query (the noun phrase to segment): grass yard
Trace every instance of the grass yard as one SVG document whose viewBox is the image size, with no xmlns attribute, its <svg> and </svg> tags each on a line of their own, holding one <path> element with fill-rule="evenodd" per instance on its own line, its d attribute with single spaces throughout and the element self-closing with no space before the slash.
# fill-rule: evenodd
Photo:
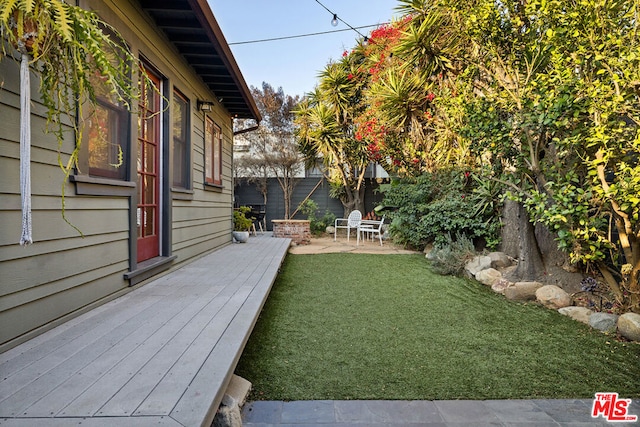
<svg viewBox="0 0 640 427">
<path fill-rule="evenodd" d="M 254 383 L 253 400 L 364 399 L 453 399 L 592 398 L 597 391 L 617 392 L 624 398 L 640 397 L 640 344 L 621 342 L 550 310 L 531 304 L 512 303 L 477 282 L 432 273 L 422 255 L 323 254 L 319 255 L 288 255 L 285 263 L 235 372 Z"/>
</svg>

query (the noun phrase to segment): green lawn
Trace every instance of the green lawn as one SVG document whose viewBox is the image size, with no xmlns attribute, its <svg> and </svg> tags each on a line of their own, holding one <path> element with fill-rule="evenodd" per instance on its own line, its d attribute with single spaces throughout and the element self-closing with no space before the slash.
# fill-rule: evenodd
<svg viewBox="0 0 640 427">
<path fill-rule="evenodd" d="M 325 254 L 321 255 L 288 255 L 283 267 L 239 364 L 236 372 L 254 384 L 253 399 L 293 400 L 322 399 L 484 399 L 525 398 L 592 398 L 597 391 L 617 392 L 625 398 L 640 397 L 640 345 L 621 342 L 550 310 L 535 305 L 509 302 L 479 283 L 454 277 L 443 277 L 431 272 L 422 255 Z"/>
</svg>

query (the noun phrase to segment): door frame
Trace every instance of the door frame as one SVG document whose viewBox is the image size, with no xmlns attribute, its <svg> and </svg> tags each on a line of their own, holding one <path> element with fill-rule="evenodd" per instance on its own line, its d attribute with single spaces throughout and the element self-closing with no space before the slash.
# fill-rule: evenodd
<svg viewBox="0 0 640 427">
<path fill-rule="evenodd" d="M 131 122 L 131 141 L 129 155 L 131 160 L 129 172 L 136 189 L 129 199 L 129 272 L 124 275 L 132 286 L 164 270 L 170 268 L 171 264 L 177 257 L 172 255 L 171 223 L 172 219 L 169 174 L 170 162 L 170 101 L 166 96 L 171 94 L 169 81 L 150 61 L 141 56 L 141 61 L 145 68 L 160 79 L 161 99 L 160 137 L 159 152 L 159 189 L 158 193 L 159 199 L 159 256 L 138 263 L 137 258 L 138 247 L 137 242 L 137 208 L 138 202 L 137 163 L 138 121 L 135 113 Z"/>
</svg>

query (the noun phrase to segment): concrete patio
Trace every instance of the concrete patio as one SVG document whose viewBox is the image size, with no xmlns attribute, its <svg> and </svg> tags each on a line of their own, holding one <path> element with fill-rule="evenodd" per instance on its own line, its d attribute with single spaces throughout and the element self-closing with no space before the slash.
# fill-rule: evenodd
<svg viewBox="0 0 640 427">
<path fill-rule="evenodd" d="M 340 253 L 357 253 L 380 254 L 414 254 L 419 252 L 408 250 L 393 244 L 390 240 L 385 240 L 382 247 L 377 240 L 361 240 L 358 245 L 354 235 L 348 241 L 346 235 L 339 235 L 335 242 L 333 236 L 326 235 L 319 237 L 312 237 L 310 245 L 305 245 L 291 246 L 289 253 L 296 254 Z"/>
</svg>

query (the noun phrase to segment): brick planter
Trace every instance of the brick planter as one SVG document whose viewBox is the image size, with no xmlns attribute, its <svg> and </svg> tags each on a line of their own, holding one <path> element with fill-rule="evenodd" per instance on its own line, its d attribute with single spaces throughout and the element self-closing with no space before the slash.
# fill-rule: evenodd
<svg viewBox="0 0 640 427">
<path fill-rule="evenodd" d="M 307 220 L 272 220 L 274 237 L 285 238 L 290 238 L 295 244 L 302 245 L 310 244 L 311 237 L 310 228 L 310 222 Z"/>
</svg>

